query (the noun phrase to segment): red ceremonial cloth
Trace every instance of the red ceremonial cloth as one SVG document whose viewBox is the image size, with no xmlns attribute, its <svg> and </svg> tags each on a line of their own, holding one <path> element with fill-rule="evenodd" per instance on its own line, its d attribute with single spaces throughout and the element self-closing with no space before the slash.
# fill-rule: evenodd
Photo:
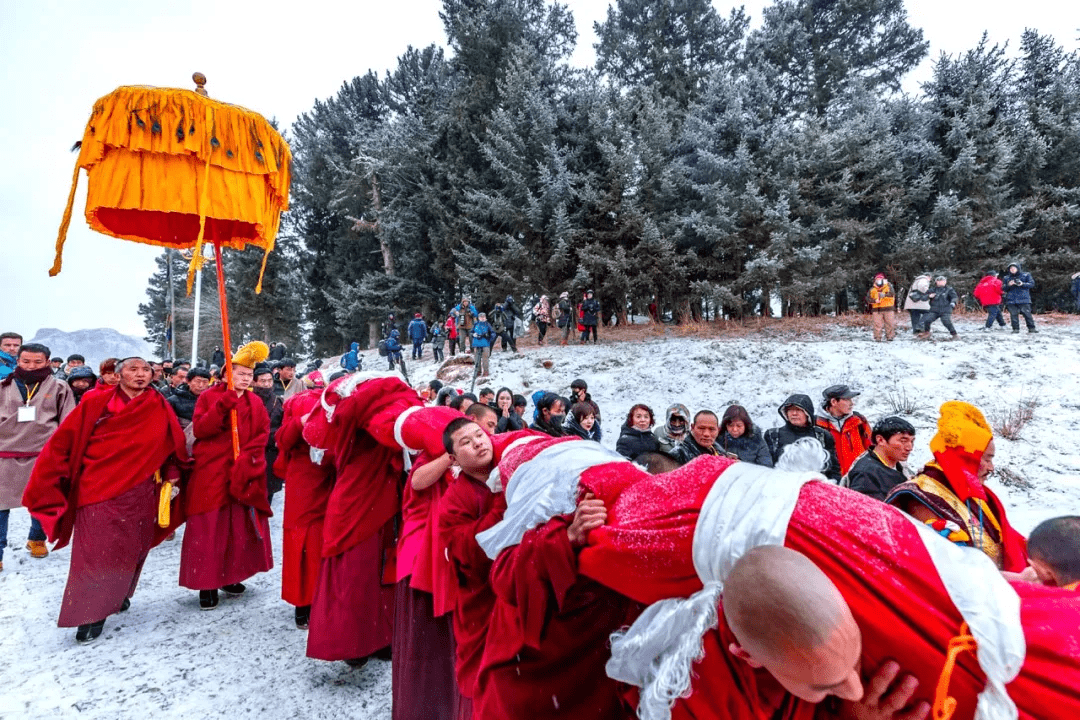
<svg viewBox="0 0 1080 720">
<path fill-rule="evenodd" d="M 384 550 L 389 537 L 393 536 L 396 519 L 392 518 L 374 534 L 340 554 L 323 558 L 312 604 L 308 632 L 307 657 L 331 661 L 363 658 L 391 645 L 393 630 L 394 584 L 384 584 Z"/>
<path fill-rule="evenodd" d="M 407 579 L 397 583 L 395 594 L 394 627 L 392 649 L 392 719 L 397 720 L 455 720 L 459 712 L 459 695 L 454 676 L 453 634 L 450 617 L 434 617 L 432 607 L 432 596 L 428 593 L 412 588 Z"/>
<path fill-rule="evenodd" d="M 116 498 L 150 478 L 160 469 L 167 480 L 178 480 L 187 462 L 185 439 L 174 412 L 159 393 L 147 389 L 131 400 L 123 391 L 115 388 L 84 399 L 63 421 L 47 442 L 37 460 L 23 496 L 23 504 L 40 522 L 49 539 L 57 542 L 55 549 L 63 548 L 70 540 L 77 508 Z M 156 545 L 184 521 L 180 503 L 173 501 L 170 528 L 157 528 L 152 542 Z"/>
<path fill-rule="evenodd" d="M 566 533 L 573 516 L 561 516 L 525 533 L 518 545 L 507 548 L 497 557 L 491 572 L 491 582 L 496 598 L 488 630 L 474 701 L 478 717 L 488 720 L 528 718 L 566 718 L 603 720 L 634 717 L 623 702 L 618 683 L 608 677 L 604 668 L 610 655 L 609 638 L 613 631 L 631 623 L 644 607 L 590 579 L 578 576 L 576 556 Z"/>
<path fill-rule="evenodd" d="M 267 516 L 272 516 L 267 495 L 265 449 L 269 433 L 269 416 L 260 398 L 251 392 L 244 392 L 239 397 L 222 382 L 199 394 L 191 423 L 196 440 L 193 449 L 195 467 L 186 495 L 185 509 L 189 517 L 219 509 L 234 500 Z M 234 460 L 230 413 L 234 407 L 236 412 L 240 444 L 239 457 Z"/>
<path fill-rule="evenodd" d="M 334 480 L 332 453 L 326 452 L 320 465 L 310 459 L 310 447 L 302 437 L 303 417 L 318 408 L 321 391 L 316 389 L 297 394 L 285 401 L 282 425 L 275 436 L 279 452 L 274 468 L 277 475 L 285 479 L 284 493 L 282 575 L 282 599 L 296 606 L 311 605 L 321 563 L 325 513 Z"/>
<path fill-rule="evenodd" d="M 456 579 L 455 606 L 452 618 L 456 647 L 456 676 L 460 692 L 467 698 L 474 698 L 476 678 L 482 657 L 487 628 L 495 598 L 489 582 L 489 574 L 492 563 L 476 541 L 476 534 L 491 527 L 501 519 L 505 509 L 504 495 L 494 493 L 483 483 L 462 473 L 450 485 L 439 504 L 438 525 L 439 546 L 443 548 Z"/>
<path fill-rule="evenodd" d="M 789 525 L 785 545 L 808 556 L 839 587 L 863 633 L 863 668 L 873 669 L 892 658 L 921 682 L 917 698 L 930 702 L 945 660 L 949 641 L 959 633 L 963 620 L 940 579 L 916 526 L 901 512 L 865 496 L 821 481 L 804 484 Z M 669 597 L 684 597 L 702 588 L 694 570 L 691 551 L 696 514 L 691 503 L 672 497 L 670 483 L 662 476 L 653 476 L 609 498 L 600 483 L 590 489 L 609 504 L 608 525 L 590 533 L 588 546 L 579 556 L 579 572 L 646 603 L 660 599 L 652 588 L 665 587 Z M 1021 618 L 1027 640 L 1027 658 L 1017 679 L 1007 686 L 1023 718 L 1080 718 L 1080 639 L 1074 629 L 1080 626 L 1080 598 L 1068 591 L 1016 584 L 1022 600 Z M 960 654 L 948 693 L 958 701 L 956 719 L 971 717 L 985 679 L 973 653 Z M 699 507 L 717 474 L 716 459 L 700 458 L 681 469 L 698 468 L 700 476 L 687 490 L 686 497 L 696 496 Z"/>
<path fill-rule="evenodd" d="M 147 480 L 112 499 L 80 507 L 76 512 L 75 521 L 78 529 L 72 542 L 70 568 L 58 622 L 58 627 L 75 627 L 100 621 L 120 610 L 124 600 L 133 596 L 146 558 L 153 544 L 157 527 L 158 488 L 154 480 Z"/>
<path fill-rule="evenodd" d="M 417 393 L 396 378 L 380 378 L 362 383 L 353 393 L 337 402 L 329 428 L 329 445 L 335 452 L 337 476 L 327 506 L 324 533 L 323 558 L 329 558 L 341 554 L 371 537 L 399 512 L 400 507 L 399 488 L 404 466 L 402 451 L 394 439 L 394 426 L 398 416 L 408 408 L 423 405 Z"/>
<path fill-rule="evenodd" d="M 800 700 L 789 693 L 765 670 L 752 668 L 744 661 L 733 656 L 728 648 L 736 639 L 724 619 L 721 607 L 719 626 L 707 632 L 703 641 L 704 659 L 695 663 L 692 668 L 693 692 L 688 698 L 681 698 L 674 703 L 671 714 L 672 720 L 814 720 L 817 704 Z M 636 700 L 636 692 L 630 698 Z"/>
</svg>

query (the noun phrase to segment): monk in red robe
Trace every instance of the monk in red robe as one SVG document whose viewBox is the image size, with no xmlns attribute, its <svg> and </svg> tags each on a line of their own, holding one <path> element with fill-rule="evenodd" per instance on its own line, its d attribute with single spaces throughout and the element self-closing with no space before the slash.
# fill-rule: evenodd
<svg viewBox="0 0 1080 720">
<path fill-rule="evenodd" d="M 279 453 L 275 463 L 275 474 L 285 479 L 285 492 L 283 526 L 282 599 L 295 607 L 294 618 L 297 627 L 304 630 L 308 627 L 311 605 L 322 557 L 322 541 L 326 508 L 334 480 L 332 455 L 324 454 L 317 463 L 312 459 L 311 447 L 302 436 L 303 424 L 318 407 L 322 388 L 305 391 L 285 400 L 282 424 L 275 436 Z"/>
<path fill-rule="evenodd" d="M 267 496 L 265 447 L 269 434 L 269 416 L 260 398 L 248 390 L 252 383 L 254 365 L 267 357 L 265 343 L 251 343 L 239 350 L 233 359 L 232 390 L 225 382 L 213 386 L 199 396 L 193 417 L 195 467 L 186 495 L 185 507 L 187 522 L 182 549 L 179 582 L 181 586 L 199 591 L 201 610 L 217 608 L 219 588 L 232 597 L 245 591 L 243 581 L 258 573 L 270 570 L 273 564 L 268 518 L 272 515 Z M 233 422 L 239 437 L 239 454 L 234 451 Z"/>
<path fill-rule="evenodd" d="M 351 375 L 334 382 L 325 392 L 334 402 L 325 445 L 333 450 L 336 466 L 336 479 L 328 501 L 324 525 L 322 560 L 312 604 L 307 647 L 307 656 L 328 661 L 342 660 L 359 667 L 372 655 L 385 656 L 393 636 L 396 533 L 400 508 L 399 488 L 404 472 L 403 452 L 394 441 L 395 420 L 407 409 L 420 407 L 422 402 L 418 394 L 393 376 L 370 379 Z M 325 421 L 325 412 L 311 417 L 309 428 Z"/>
<path fill-rule="evenodd" d="M 166 528 L 159 523 L 159 498 L 162 481 L 175 485 L 187 460 L 183 433 L 171 408 L 160 394 L 148 388 L 153 374 L 150 365 L 141 358 L 127 358 L 118 364 L 120 383 L 116 388 L 85 398 L 49 439 L 37 461 L 22 500 L 58 549 L 70 541 L 75 527 L 69 575 L 58 623 L 60 627 L 78 627 L 77 641 L 88 644 L 100 636 L 106 617 L 128 607 L 149 550 L 166 537 L 183 519 L 175 501 Z"/>
<path fill-rule="evenodd" d="M 440 502 L 438 518 L 438 538 L 456 578 L 453 630 L 456 645 L 455 658 L 455 672 L 461 697 L 459 718 L 472 718 L 477 677 L 495 597 L 489 581 L 492 562 L 477 542 L 476 534 L 491 527 L 501 519 L 505 506 L 503 495 L 492 491 L 485 483 L 496 461 L 491 437 L 471 419 L 461 418 L 450 423 L 444 434 L 444 448 L 461 472 L 447 490 Z"/>
</svg>

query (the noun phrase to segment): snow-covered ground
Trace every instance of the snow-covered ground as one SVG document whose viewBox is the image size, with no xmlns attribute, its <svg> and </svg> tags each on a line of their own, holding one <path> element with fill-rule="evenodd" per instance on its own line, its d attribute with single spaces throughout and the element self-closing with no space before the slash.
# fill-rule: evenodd
<svg viewBox="0 0 1080 720">
<path fill-rule="evenodd" d="M 1034 403 L 1034 417 L 1015 440 L 997 440 L 997 465 L 1021 480 L 1009 486 L 995 484 L 1016 526 L 1025 533 L 1045 517 L 1080 513 L 1080 323 L 1041 324 L 1038 335 L 979 332 L 976 321 L 958 319 L 959 340 L 919 342 L 902 330 L 894 343 L 873 344 L 868 331 L 839 323 L 820 334 L 786 332 L 780 324 L 744 337 L 697 339 L 670 327 L 665 338 L 584 346 L 523 347 L 523 355 L 493 353 L 491 388 L 506 386 L 526 395 L 543 388 L 566 394 L 573 378 L 584 377 L 604 416 L 605 444 L 612 447 L 631 404 L 647 402 L 659 417 L 672 402 L 722 412 L 729 403 L 742 403 L 762 428 L 780 423 L 777 407 L 791 392 L 807 393 L 817 401 L 824 386 L 847 383 L 864 392 L 855 407 L 872 421 L 894 412 L 891 399 L 906 393 L 916 408 L 909 418 L 918 430 L 913 467 L 929 459 L 928 441 L 934 430 L 937 406 L 948 399 L 963 399 L 981 407 L 991 420 L 1025 402 Z M 217 611 L 199 612 L 196 593 L 177 587 L 181 535 L 152 552 L 130 611 L 108 619 L 101 639 L 87 647 L 75 645 L 74 631 L 55 627 L 67 572 L 68 549 L 34 561 L 23 548 L 30 519 L 24 510 L 14 511 L 0 581 L 0 718 L 121 718 L 176 717 L 389 719 L 390 715 L 390 665 L 376 659 L 360 670 L 305 658 L 305 633 L 294 628 L 291 608 L 279 599 L 280 568 L 251 580 L 246 596 L 223 600 Z M 434 378 L 436 365 L 426 361 L 408 365 L 413 383 Z M 280 561 L 280 494 L 271 523 L 276 558 Z M 385 361 L 368 352 L 364 367 L 378 369 Z"/>
</svg>

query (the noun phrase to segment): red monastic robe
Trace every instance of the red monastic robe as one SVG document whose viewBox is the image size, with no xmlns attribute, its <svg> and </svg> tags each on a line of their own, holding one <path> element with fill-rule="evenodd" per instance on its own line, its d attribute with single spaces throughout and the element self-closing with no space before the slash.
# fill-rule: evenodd
<svg viewBox="0 0 1080 720">
<path fill-rule="evenodd" d="M 302 438 L 303 417 L 319 407 L 320 388 L 295 395 L 285 402 L 282 424 L 275 436 L 279 454 L 274 466 L 275 474 L 285 479 L 284 493 L 282 579 L 282 599 L 295 606 L 311 605 L 322 557 L 322 540 L 326 507 L 334 481 L 332 453 L 327 452 L 319 464 L 314 463 L 310 456 L 310 446 Z"/>
<path fill-rule="evenodd" d="M 164 480 L 179 482 L 181 466 L 187 463 L 184 437 L 174 414 L 160 393 L 147 389 L 131 400 L 122 390 L 114 389 L 88 397 L 76 407 L 49 439 L 36 463 L 22 502 L 39 521 L 57 548 L 67 545 L 77 524 L 69 575 L 59 622 L 62 628 L 97 622 L 118 611 L 124 600 L 132 596 L 148 551 L 184 521 L 179 503 L 173 500 L 170 527 L 162 528 L 157 524 L 158 490 L 153 474 L 161 469 Z"/>
<path fill-rule="evenodd" d="M 241 582 L 258 573 L 270 570 L 273 564 L 268 518 L 272 514 L 267 497 L 265 448 L 269 432 L 269 417 L 261 400 L 253 392 L 245 392 L 238 397 L 224 382 L 206 390 L 199 396 L 193 416 L 195 468 L 186 495 L 187 526 L 184 535 L 180 568 L 180 585 L 194 590 L 210 590 Z M 230 411 L 236 409 L 240 446 L 239 457 L 234 459 Z"/>
<path fill-rule="evenodd" d="M 644 607 L 592 580 L 578 575 L 576 553 L 566 533 L 573 516 L 556 517 L 542 526 L 526 532 L 519 544 L 502 550 L 491 571 L 491 585 L 496 596 L 477 684 L 476 717 L 486 720 L 515 720 L 519 718 L 564 718 L 605 720 L 633 716 L 622 700 L 619 685 L 605 674 L 605 664 L 610 656 L 609 639 L 612 632 L 632 622 Z"/>
</svg>

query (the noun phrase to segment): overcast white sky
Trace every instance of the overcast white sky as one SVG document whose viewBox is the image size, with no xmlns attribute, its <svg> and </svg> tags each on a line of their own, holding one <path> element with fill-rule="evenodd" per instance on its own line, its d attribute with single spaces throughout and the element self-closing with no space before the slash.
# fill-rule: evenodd
<svg viewBox="0 0 1080 720">
<path fill-rule="evenodd" d="M 50 0 L 0 0 L 0 134 L 6 151 L 0 163 L 0 286 L 5 296 L 0 305 L 0 331 L 15 330 L 30 338 L 41 326 L 68 330 L 109 326 L 140 337 L 146 332 L 137 313 L 158 249 L 92 234 L 84 222 L 85 174 L 64 253 L 64 270 L 54 279 L 47 275 L 76 157 L 69 149 L 81 136 L 94 101 L 120 85 L 141 84 L 193 88 L 190 77 L 195 69 L 207 74 L 210 96 L 250 108 L 287 126 L 318 99 L 334 95 L 343 82 L 372 68 L 382 75 L 409 45 L 445 44 L 437 0 L 322 2 L 233 2 L 197 0 L 154 3 L 114 0 L 75 3 Z M 1069 50 L 1077 48 L 1080 3 L 1069 0 L 1031 0 L 1021 3 L 992 0 L 907 0 L 909 18 L 929 39 L 931 59 L 972 48 L 986 29 L 993 40 L 1016 47 L 1025 26 L 1053 35 Z M 575 62 L 586 66 L 593 61 L 593 22 L 604 18 L 608 0 L 569 0 L 580 32 Z M 907 82 L 913 92 L 930 75 L 930 59 Z M 767 1 L 750 0 L 744 4 L 756 23 Z M 717 10 L 726 15 L 732 3 L 716 1 Z"/>
</svg>

